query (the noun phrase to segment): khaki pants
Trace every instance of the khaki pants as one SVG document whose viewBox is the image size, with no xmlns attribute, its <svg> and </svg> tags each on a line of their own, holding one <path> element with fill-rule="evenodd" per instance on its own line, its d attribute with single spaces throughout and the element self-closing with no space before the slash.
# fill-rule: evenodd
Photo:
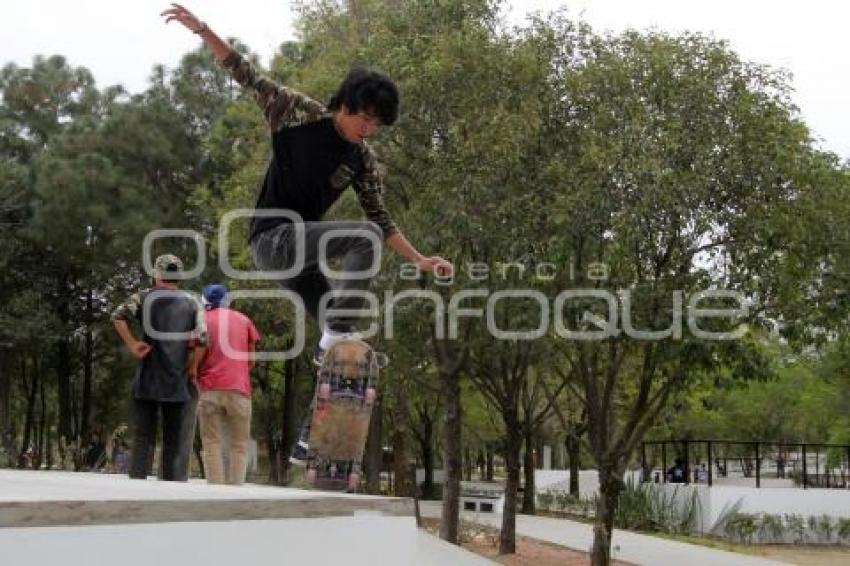
<svg viewBox="0 0 850 566">
<path fill-rule="evenodd" d="M 225 483 L 237 485 L 243 483 L 245 477 L 252 411 L 251 399 L 235 391 L 212 391 L 201 391 L 199 403 L 199 413 L 205 472 L 209 483 L 221 484 Z M 228 469 L 225 470 L 222 448 L 225 438 L 229 439 Z"/>
</svg>

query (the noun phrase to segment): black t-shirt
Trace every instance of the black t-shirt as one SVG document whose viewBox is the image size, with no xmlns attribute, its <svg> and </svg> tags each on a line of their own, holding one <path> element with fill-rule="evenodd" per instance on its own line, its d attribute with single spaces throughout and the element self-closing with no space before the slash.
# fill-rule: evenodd
<svg viewBox="0 0 850 566">
<path fill-rule="evenodd" d="M 273 153 L 256 206 L 257 209 L 280 208 L 297 212 L 305 222 L 319 221 L 352 182 L 364 174 L 365 164 L 360 147 L 345 140 L 337 131 L 332 118 L 328 116 L 318 120 L 293 127 L 283 128 L 272 134 Z M 255 217 L 252 223 L 251 240 L 257 234 L 288 221 L 284 219 Z"/>
<path fill-rule="evenodd" d="M 203 321 L 203 311 L 200 305 L 186 293 L 179 290 L 170 290 L 153 288 L 135 294 L 126 302 L 116 309 L 112 319 L 136 320 L 142 328 L 144 342 L 151 346 L 151 351 L 138 363 L 132 388 L 134 399 L 166 402 L 184 402 L 190 399 L 187 381 L 187 371 L 191 340 L 196 338 L 204 342 L 206 334 Z M 182 333 L 183 337 L 150 336 L 148 330 L 158 333 Z"/>
</svg>

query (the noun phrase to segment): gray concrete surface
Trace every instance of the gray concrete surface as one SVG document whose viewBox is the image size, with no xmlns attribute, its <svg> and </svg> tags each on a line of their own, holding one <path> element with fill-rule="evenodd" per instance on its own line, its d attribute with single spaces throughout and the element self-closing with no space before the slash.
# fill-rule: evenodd
<svg viewBox="0 0 850 566">
<path fill-rule="evenodd" d="M 207 566 L 278 565 L 284 564 L 407 565 L 445 565 L 474 566 L 493 563 L 445 542 L 417 528 L 412 499 L 351 495 L 252 485 L 236 486 L 212 486 L 200 481 L 184 483 L 132 480 L 122 476 L 104 474 L 0 470 L 0 564 L 61 564 L 65 566 L 184 566 L 197 563 Z"/>
</svg>

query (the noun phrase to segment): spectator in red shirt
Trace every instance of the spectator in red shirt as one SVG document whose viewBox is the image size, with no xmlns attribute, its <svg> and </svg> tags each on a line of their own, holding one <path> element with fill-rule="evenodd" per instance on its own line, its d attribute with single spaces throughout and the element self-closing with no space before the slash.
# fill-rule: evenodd
<svg viewBox="0 0 850 566">
<path fill-rule="evenodd" d="M 224 285 L 215 284 L 204 287 L 203 294 L 206 305 L 206 319 L 208 330 L 208 344 L 206 348 L 197 348 L 194 360 L 194 371 L 200 391 L 199 413 L 205 473 L 209 483 L 238 485 L 244 482 L 251 423 L 251 390 L 250 371 L 254 364 L 253 357 L 255 346 L 261 337 L 252 321 L 245 315 L 235 310 L 221 306 L 227 295 L 227 289 Z M 224 465 L 223 443 L 225 438 L 229 440 L 228 467 Z"/>
</svg>

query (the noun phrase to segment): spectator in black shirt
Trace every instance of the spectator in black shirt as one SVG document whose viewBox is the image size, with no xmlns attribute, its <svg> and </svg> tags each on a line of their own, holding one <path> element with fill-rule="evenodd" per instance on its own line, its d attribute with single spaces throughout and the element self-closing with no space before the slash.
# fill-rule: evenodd
<svg viewBox="0 0 850 566">
<path fill-rule="evenodd" d="M 167 254 L 158 257 L 155 263 L 154 287 L 135 294 L 115 310 L 112 316 L 116 330 L 126 346 L 139 361 L 133 383 L 133 443 L 129 474 L 131 478 L 145 479 L 149 472 L 149 455 L 155 447 L 158 416 L 161 412 L 163 421 L 162 480 L 184 481 L 187 475 L 180 470 L 181 430 L 185 405 L 192 399 L 189 387 L 190 352 L 193 339 L 202 344 L 206 341 L 205 321 L 202 306 L 187 293 L 180 291 L 175 274 L 183 270 L 182 261 L 174 255 Z M 128 325 L 129 321 L 135 321 L 142 327 L 143 339 L 137 339 Z"/>
</svg>

